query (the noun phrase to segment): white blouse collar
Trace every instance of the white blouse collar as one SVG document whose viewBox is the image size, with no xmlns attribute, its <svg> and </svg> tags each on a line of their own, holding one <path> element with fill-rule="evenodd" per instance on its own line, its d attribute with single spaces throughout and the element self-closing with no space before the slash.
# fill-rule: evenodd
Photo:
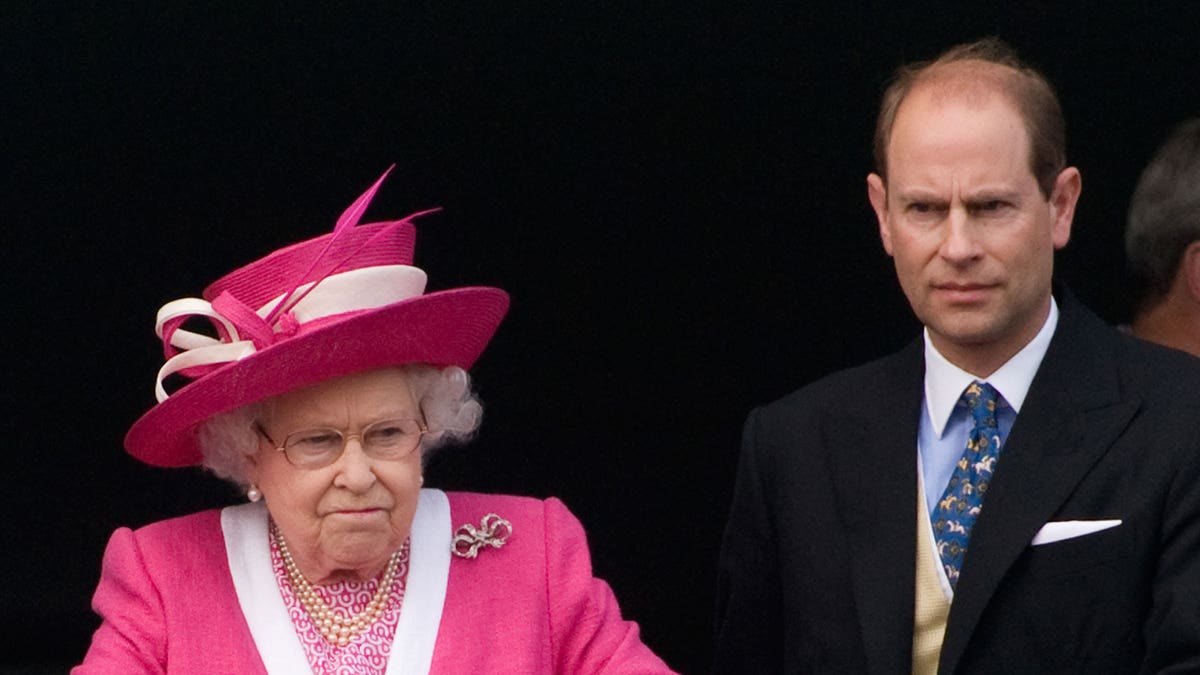
<svg viewBox="0 0 1200 675">
<path fill-rule="evenodd" d="M 221 523 L 233 584 L 252 636 L 267 672 L 273 675 L 312 672 L 275 580 L 271 564 L 266 505 L 256 503 L 225 508 L 221 514 Z M 430 669 L 446 593 L 451 555 L 452 529 L 448 497 L 441 490 L 423 489 L 420 493 L 411 531 L 410 563 L 404 599 L 386 675 L 425 675 Z"/>
</svg>

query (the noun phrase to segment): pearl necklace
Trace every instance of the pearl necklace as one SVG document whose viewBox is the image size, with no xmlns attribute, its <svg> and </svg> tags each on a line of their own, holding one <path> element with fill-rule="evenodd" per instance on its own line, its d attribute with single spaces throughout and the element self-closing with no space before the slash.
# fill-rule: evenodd
<svg viewBox="0 0 1200 675">
<path fill-rule="evenodd" d="M 357 635 L 371 626 L 382 616 L 394 583 L 400 560 L 406 556 L 409 545 L 408 540 L 389 558 L 374 594 L 363 611 L 353 616 L 349 616 L 329 607 L 298 568 L 277 525 L 271 523 L 271 536 L 280 553 L 293 593 L 311 619 L 314 626 L 330 644 L 344 648 Z"/>
</svg>

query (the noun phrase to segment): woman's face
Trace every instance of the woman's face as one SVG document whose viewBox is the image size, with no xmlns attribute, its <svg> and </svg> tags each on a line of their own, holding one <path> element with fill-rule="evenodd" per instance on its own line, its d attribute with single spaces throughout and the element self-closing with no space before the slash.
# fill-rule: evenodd
<svg viewBox="0 0 1200 675">
<path fill-rule="evenodd" d="M 422 480 L 419 449 L 399 460 L 373 460 L 365 454 L 357 436 L 346 443 L 343 453 L 333 464 L 315 470 L 295 467 L 265 439 L 260 440 L 259 451 L 252 459 L 251 478 L 263 494 L 267 506 L 301 571 L 312 583 L 327 583 L 346 578 L 363 579 L 373 577 L 409 535 Z M 339 429 L 346 436 L 359 433 L 364 427 L 380 420 L 401 418 L 422 419 L 420 409 L 401 369 L 384 369 L 348 376 L 280 396 L 270 405 L 260 423 L 266 434 L 280 444 L 291 433 L 316 427 Z"/>
</svg>

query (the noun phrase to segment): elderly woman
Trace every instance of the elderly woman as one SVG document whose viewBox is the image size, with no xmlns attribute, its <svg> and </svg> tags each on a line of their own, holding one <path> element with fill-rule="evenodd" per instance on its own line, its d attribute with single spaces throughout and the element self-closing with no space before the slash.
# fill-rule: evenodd
<svg viewBox="0 0 1200 675">
<path fill-rule="evenodd" d="M 415 230 L 408 220 L 356 225 L 382 178 L 344 213 L 332 234 L 281 249 L 213 283 L 200 299 L 175 300 L 160 310 L 157 328 L 168 356 L 155 385 L 159 401 L 127 433 L 125 448 L 141 461 L 160 466 L 203 465 L 243 487 L 249 503 L 156 523 L 137 530 L 118 529 L 109 542 L 93 606 L 103 619 L 78 673 L 644 673 L 671 672 L 639 639 L 636 624 L 623 620 L 609 586 L 592 576 L 585 533 L 560 501 L 423 490 L 422 456 L 440 441 L 467 438 L 482 414 L 465 371 L 476 360 L 507 310 L 508 296 L 498 289 L 474 287 L 424 294 L 425 273 L 411 265 Z M 198 316 L 214 323 L 215 337 L 181 327 Z M 191 380 L 169 395 L 164 381 Z"/>
</svg>

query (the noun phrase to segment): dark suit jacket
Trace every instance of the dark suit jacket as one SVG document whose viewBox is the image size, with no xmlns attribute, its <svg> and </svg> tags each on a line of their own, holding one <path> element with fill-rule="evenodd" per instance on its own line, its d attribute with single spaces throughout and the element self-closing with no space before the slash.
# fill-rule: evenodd
<svg viewBox="0 0 1200 675">
<path fill-rule="evenodd" d="M 1064 293 L 1056 292 L 1061 312 L 1058 327 L 1005 446 L 971 540 L 951 608 L 941 656 L 940 673 L 1200 672 L 1200 360 L 1127 337 L 1113 330 Z M 916 436 L 923 395 L 923 352 L 920 339 L 895 355 L 823 379 L 749 415 L 731 513 L 720 555 L 715 655 L 717 673 L 904 673 L 910 671 L 916 544 Z M 1047 521 L 1121 519 L 1122 525 L 1102 532 L 1034 547 L 1029 542 Z"/>
</svg>

